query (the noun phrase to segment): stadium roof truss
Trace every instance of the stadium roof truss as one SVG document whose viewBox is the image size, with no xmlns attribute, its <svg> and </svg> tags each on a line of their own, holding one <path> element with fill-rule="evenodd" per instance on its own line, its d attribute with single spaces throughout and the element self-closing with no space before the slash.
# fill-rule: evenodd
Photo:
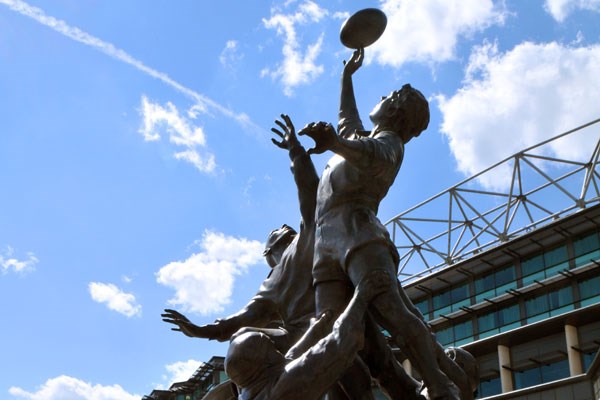
<svg viewBox="0 0 600 400">
<path fill-rule="evenodd" d="M 402 282 L 410 282 L 505 242 L 557 219 L 576 212 L 600 201 L 600 127 L 598 119 L 521 151 L 392 218 L 386 225 L 400 254 L 399 277 Z M 553 156 L 565 141 L 574 139 L 585 145 L 583 160 L 580 151 L 572 159 L 560 158 Z"/>
</svg>

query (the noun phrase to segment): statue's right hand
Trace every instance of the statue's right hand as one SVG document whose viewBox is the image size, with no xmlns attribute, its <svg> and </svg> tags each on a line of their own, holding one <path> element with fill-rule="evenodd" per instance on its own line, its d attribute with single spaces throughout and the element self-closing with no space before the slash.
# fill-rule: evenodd
<svg viewBox="0 0 600 400">
<path fill-rule="evenodd" d="M 315 142 L 315 146 L 307 151 L 308 154 L 320 154 L 325 152 L 325 151 L 333 149 L 338 142 L 339 139 L 335 130 L 331 124 L 323 122 L 316 123 L 311 123 L 305 126 L 297 135 L 306 135 L 312 138 Z"/>
<path fill-rule="evenodd" d="M 352 55 L 349 61 L 344 61 L 344 71 L 343 71 L 345 75 L 353 75 L 362 65 L 364 57 L 364 48 L 360 48 L 355 50 Z"/>
</svg>

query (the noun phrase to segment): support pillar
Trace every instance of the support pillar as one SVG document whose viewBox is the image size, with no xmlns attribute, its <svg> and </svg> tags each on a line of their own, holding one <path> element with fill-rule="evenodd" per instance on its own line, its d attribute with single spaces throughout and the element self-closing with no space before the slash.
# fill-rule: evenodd
<svg viewBox="0 0 600 400">
<path fill-rule="evenodd" d="M 513 377 L 512 376 L 510 354 L 510 349 L 506 346 L 502 345 L 498 345 L 498 354 L 500 377 L 501 381 L 502 393 L 513 391 L 514 389 Z"/>
<path fill-rule="evenodd" d="M 579 342 L 578 331 L 576 327 L 571 325 L 565 325 L 565 332 L 567 351 L 569 364 L 570 376 L 574 376 L 578 375 L 583 374 L 583 367 L 580 353 L 578 352 Z"/>
</svg>

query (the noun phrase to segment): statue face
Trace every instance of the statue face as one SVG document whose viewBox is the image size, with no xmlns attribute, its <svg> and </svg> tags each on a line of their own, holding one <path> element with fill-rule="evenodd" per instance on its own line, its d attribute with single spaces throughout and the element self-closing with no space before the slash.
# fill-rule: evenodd
<svg viewBox="0 0 600 400">
<path fill-rule="evenodd" d="M 387 96 L 383 96 L 380 102 L 374 107 L 369 116 L 374 125 L 382 124 L 381 123 L 384 119 L 389 118 L 389 114 L 390 104 L 392 101 L 394 91 Z"/>
<path fill-rule="evenodd" d="M 295 230 L 287 225 L 283 225 L 282 227 L 274 230 L 269 234 L 264 252 L 263 253 L 269 266 L 273 269 L 280 261 L 283 253 L 296 234 Z"/>
</svg>

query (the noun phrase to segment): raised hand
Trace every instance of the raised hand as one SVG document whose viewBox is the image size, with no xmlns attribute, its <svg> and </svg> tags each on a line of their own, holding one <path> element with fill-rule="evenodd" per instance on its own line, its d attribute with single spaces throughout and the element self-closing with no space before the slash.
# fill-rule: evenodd
<svg viewBox="0 0 600 400">
<path fill-rule="evenodd" d="M 352 55 L 349 61 L 344 61 L 344 71 L 343 71 L 345 75 L 353 75 L 362 65 L 364 57 L 364 48 L 360 48 L 355 50 Z"/>
<path fill-rule="evenodd" d="M 171 328 L 171 330 L 181 332 L 190 337 L 194 337 L 212 339 L 220 339 L 220 331 L 217 324 L 211 324 L 200 326 L 194 324 L 186 317 L 182 314 L 172 309 L 164 309 L 165 313 L 161 314 L 162 319 L 163 321 L 177 326 L 176 328 Z"/>
<path fill-rule="evenodd" d="M 281 138 L 281 141 L 277 141 L 277 140 L 273 138 L 271 139 L 274 144 L 280 148 L 289 150 L 293 147 L 300 144 L 296 135 L 294 126 L 289 116 L 285 114 L 281 114 L 281 118 L 284 122 L 277 120 L 273 121 L 282 129 L 272 128 L 271 131 Z"/>
<path fill-rule="evenodd" d="M 315 142 L 315 146 L 307 151 L 308 154 L 320 154 L 335 147 L 339 141 L 337 133 L 331 124 L 323 122 L 319 122 L 317 123 L 311 123 L 305 126 L 298 134 L 301 135 L 306 135 L 312 138 Z"/>
</svg>

